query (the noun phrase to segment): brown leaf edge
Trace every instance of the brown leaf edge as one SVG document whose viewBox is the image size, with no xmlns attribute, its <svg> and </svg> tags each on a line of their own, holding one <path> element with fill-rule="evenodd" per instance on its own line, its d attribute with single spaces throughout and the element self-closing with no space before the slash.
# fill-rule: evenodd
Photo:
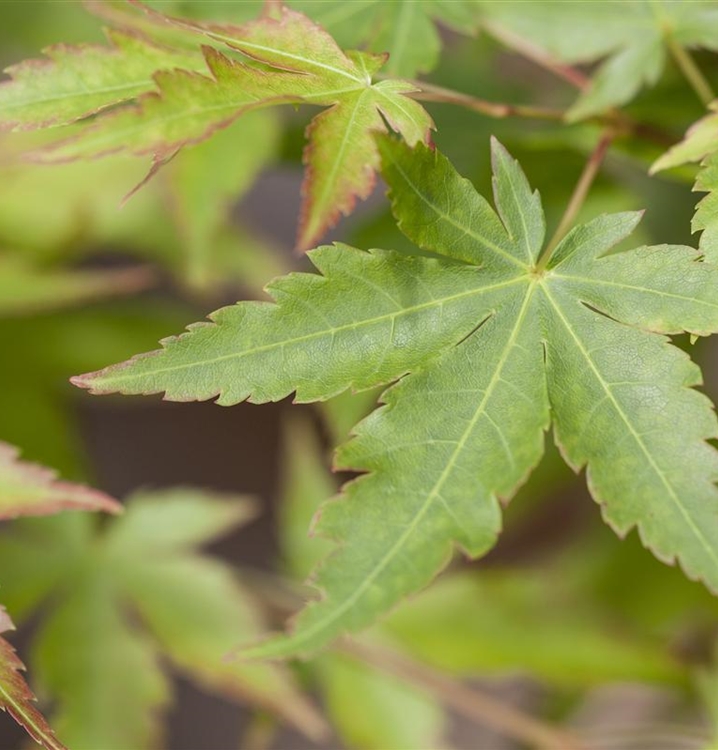
<svg viewBox="0 0 718 750">
<path fill-rule="evenodd" d="M 56 480 L 56 472 L 40 465 L 18 460 L 19 452 L 17 448 L 0 441 L 0 472 L 4 466 L 9 466 L 30 484 L 52 490 L 52 495 L 45 500 L 28 507 L 20 502 L 16 505 L 4 508 L 0 507 L 0 520 L 11 519 L 20 516 L 34 516 L 51 514 L 64 510 L 81 510 L 104 511 L 115 514 L 122 512 L 122 504 L 104 493 L 83 485 Z"/>
<path fill-rule="evenodd" d="M 128 28 L 116 29 L 106 28 L 102 30 L 109 44 L 85 43 L 74 45 L 62 43 L 53 44 L 41 50 L 45 57 L 29 59 L 12 65 L 3 70 L 10 78 L 0 82 L 0 88 L 9 88 L 17 84 L 16 77 L 18 73 L 31 70 L 46 70 L 58 66 L 57 58 L 63 56 L 79 56 L 91 52 L 104 55 L 108 58 L 122 58 L 122 40 L 138 41 L 157 50 L 169 50 L 166 46 L 159 43 L 139 31 Z M 18 121 L 8 121 L 0 124 L 0 131 L 11 132 L 34 131 L 62 125 L 69 125 L 136 98 L 136 95 L 128 96 L 118 96 L 115 101 L 86 109 L 83 113 L 68 119 L 55 116 L 25 126 Z"/>
<path fill-rule="evenodd" d="M 5 638 L 0 637 L 0 708 L 10 714 L 21 727 L 39 744 L 48 750 L 68 750 L 56 737 L 45 718 L 35 706 L 36 697 L 32 692 L 21 674 L 25 667 L 12 646 Z M 0 633 L 15 629 L 13 624 L 4 607 L 0 606 Z"/>
</svg>

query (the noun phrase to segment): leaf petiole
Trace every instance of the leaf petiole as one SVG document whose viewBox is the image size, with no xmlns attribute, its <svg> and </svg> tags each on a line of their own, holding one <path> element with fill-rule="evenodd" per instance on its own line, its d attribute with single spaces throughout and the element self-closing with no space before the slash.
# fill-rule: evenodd
<svg viewBox="0 0 718 750">
<path fill-rule="evenodd" d="M 716 96 L 710 84 L 699 68 L 690 52 L 669 35 L 666 35 L 666 43 L 668 48 L 677 65 L 703 104 L 707 106 Z"/>
<path fill-rule="evenodd" d="M 555 249 L 566 234 L 572 227 L 579 212 L 584 203 L 590 189 L 611 144 L 616 136 L 616 132 L 609 127 L 604 132 L 588 159 L 581 174 L 558 226 L 539 259 L 536 267 L 536 271 L 543 271 L 547 266 Z"/>
</svg>

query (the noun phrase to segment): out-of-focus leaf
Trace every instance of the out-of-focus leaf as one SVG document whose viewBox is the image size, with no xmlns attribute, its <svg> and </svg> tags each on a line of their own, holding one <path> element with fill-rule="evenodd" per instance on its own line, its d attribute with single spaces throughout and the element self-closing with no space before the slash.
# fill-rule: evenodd
<svg viewBox="0 0 718 750">
<path fill-rule="evenodd" d="M 229 222 L 230 208 L 248 190 L 258 175 L 276 155 L 279 142 L 279 126 L 273 112 L 250 112 L 226 129 L 220 131 L 211 139 L 182 151 L 165 170 L 163 177 L 173 199 L 175 218 L 182 241 L 186 248 L 184 276 L 191 285 L 204 289 L 224 271 L 231 258 L 224 262 L 215 249 L 221 231 Z M 247 251 L 241 245 L 243 238 L 238 236 L 234 238 L 237 254 Z M 260 264 L 263 248 L 255 248 Z"/>
<path fill-rule="evenodd" d="M 0 257 L 0 316 L 10 316 L 35 313 L 83 303 L 110 296 L 132 293 L 148 286 L 152 279 L 151 273 L 144 269 L 112 270 L 84 270 L 42 269 L 23 262 L 20 258 L 13 256 Z"/>
<path fill-rule="evenodd" d="M 534 573 L 526 569 L 503 571 L 486 569 L 475 573 L 454 574 L 443 577 L 430 589 L 395 612 L 384 622 L 382 629 L 393 634 L 407 650 L 426 662 L 462 675 L 524 671 L 549 682 L 576 687 L 614 680 L 681 682 L 686 681 L 686 669 L 666 653 L 659 638 L 643 637 L 623 632 L 611 619 L 609 612 L 596 606 L 583 593 L 560 584 L 560 571 L 552 569 Z"/>
<path fill-rule="evenodd" d="M 57 479 L 55 472 L 44 467 L 19 461 L 17 449 L 5 443 L 0 442 L 0 520 L 21 516 L 54 514 L 63 510 L 101 510 L 113 513 L 119 512 L 122 508 L 115 500 L 103 493 L 85 486 L 64 482 Z"/>
<path fill-rule="evenodd" d="M 21 446 L 25 455 L 59 470 L 64 476 L 91 482 L 93 477 L 87 471 L 87 455 L 79 435 L 79 426 L 73 408 L 74 390 L 67 380 L 78 367 L 99 366 L 109 357 L 126 356 L 155 340 L 187 319 L 188 308 L 180 304 L 122 300 L 83 310 L 66 310 L 47 315 L 0 319 L 0 341 L 4 350 L 13 352 L 13 356 L 5 358 L 0 369 L 0 435 L 9 442 Z"/>
<path fill-rule="evenodd" d="M 478 25 L 479 13 L 476 5 L 469 0 L 454 0 L 450 2 L 439 0 L 394 0 L 390 3 L 379 0 L 353 0 L 349 3 L 338 0 L 291 0 L 290 7 L 300 10 L 325 28 L 343 48 L 369 48 L 372 52 L 390 54 L 385 70 L 390 75 L 410 77 L 433 70 L 438 61 L 442 44 L 435 22 L 440 21 L 463 33 L 474 33 Z"/>
<path fill-rule="evenodd" d="M 51 612 L 38 633 L 37 660 L 38 677 L 58 704 L 59 724 L 70 746 L 88 750 L 104 747 L 147 748 L 157 739 L 158 712 L 169 703 L 166 679 L 156 663 L 163 656 L 199 683 L 226 696 L 272 711 L 310 736 L 319 737 L 325 729 L 321 719 L 297 689 L 287 671 L 275 665 L 227 663 L 226 654 L 247 635 L 258 637 L 263 627 L 257 608 L 223 564 L 199 553 L 196 549 L 249 517 L 249 507 L 240 500 L 187 489 L 143 494 L 131 501 L 122 519 L 101 529 L 51 524 L 37 528 L 27 522 L 15 534 L 0 538 L 0 563 L 5 571 L 13 569 L 13 562 L 36 553 L 45 564 L 43 572 L 39 565 L 19 574 L 20 586 L 10 580 L 5 590 L 11 611 L 15 605 L 24 617 L 48 599 Z M 53 559 L 64 560 L 56 567 Z"/>
<path fill-rule="evenodd" d="M 323 459 L 317 435 L 308 421 L 300 419 L 293 419 L 285 425 L 283 444 L 284 448 L 282 502 L 280 513 L 279 530 L 286 567 L 293 577 L 299 580 L 306 578 L 331 547 L 327 540 L 311 535 L 312 520 L 321 502 L 337 492 L 337 486 Z"/>
<path fill-rule="evenodd" d="M 73 750 L 97 750 L 101 748 L 145 748 L 155 745 L 160 733 L 159 712 L 171 702 L 169 684 L 160 667 L 157 653 L 148 637 L 131 625 L 119 607 L 118 593 L 105 575 L 88 568 L 64 585 L 64 597 L 43 623 L 33 650 L 33 662 L 38 679 L 48 696 L 56 700 L 56 720 L 59 732 Z"/>
<path fill-rule="evenodd" d="M 0 595 L 13 616 L 15 622 L 22 625 L 51 593 L 64 581 L 77 577 L 83 565 L 84 553 L 92 534 L 93 517 L 85 514 L 62 514 L 56 516 L 18 520 L 4 527 L 0 539 Z"/>
<path fill-rule="evenodd" d="M 364 417 L 369 413 L 378 401 L 380 396 L 380 389 L 368 389 L 370 390 L 356 392 L 346 391 L 321 404 L 321 409 L 326 423 L 331 433 L 333 445 L 338 445 L 348 438 L 353 427 Z"/>
<path fill-rule="evenodd" d="M 667 41 L 685 47 L 718 50 L 718 4 L 712 1 L 699 3 L 664 0 L 660 2 L 641 0 L 621 4 L 620 14 L 613 3 L 554 0 L 527 3 L 508 0 L 501 2 L 476 0 L 489 22 L 487 29 L 490 33 L 505 29 L 567 63 L 585 63 L 604 60 L 587 88 L 569 112 L 569 119 L 580 119 L 630 101 L 644 85 L 654 85 L 665 67 Z"/>
<path fill-rule="evenodd" d="M 24 727 L 30 736 L 47 750 L 65 750 L 64 746 L 58 741 L 53 731 L 35 705 L 35 698 L 21 674 L 24 666 L 7 640 L 0 636 L 0 709 L 10 713 L 19 724 Z M 0 633 L 15 629 L 4 608 L 0 607 Z"/>
<path fill-rule="evenodd" d="M 410 750 L 446 746 L 441 737 L 445 719 L 442 709 L 433 697 L 405 681 L 379 671 L 353 658 L 340 654 L 322 655 L 316 663 L 317 675 L 329 714 L 337 731 L 349 747 L 365 750 Z"/>
<path fill-rule="evenodd" d="M 438 705 L 413 685 L 381 672 L 350 657 L 336 653 L 327 653 L 311 664 L 311 672 L 323 695 L 333 726 L 348 746 L 369 750 L 383 750 L 387 748 L 408 749 L 439 746 L 438 739 L 442 729 L 443 715 Z M 293 579 L 303 580 L 327 552 L 330 545 L 327 540 L 310 535 L 311 520 L 321 501 L 335 492 L 337 486 L 323 458 L 317 435 L 307 420 L 293 419 L 285 426 L 283 484 L 279 529 L 287 569 Z"/>
</svg>

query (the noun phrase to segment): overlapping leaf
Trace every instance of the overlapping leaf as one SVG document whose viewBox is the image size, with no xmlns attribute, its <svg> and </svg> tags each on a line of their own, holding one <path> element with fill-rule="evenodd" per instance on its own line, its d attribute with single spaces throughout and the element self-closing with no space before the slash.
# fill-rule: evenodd
<svg viewBox="0 0 718 750">
<path fill-rule="evenodd" d="M 19 516 L 52 514 L 64 510 L 102 510 L 115 513 L 121 510 L 121 506 L 114 500 L 105 494 L 87 487 L 57 480 L 54 472 L 44 467 L 19 461 L 17 450 L 11 446 L 0 442 L 0 519 L 14 518 Z"/>
<path fill-rule="evenodd" d="M 35 674 L 41 686 L 58 701 L 57 729 L 72 748 L 94 750 L 100 747 L 144 748 L 157 744 L 160 713 L 170 702 L 169 684 L 160 665 L 160 657 L 168 660 L 191 678 L 217 692 L 268 709 L 313 738 L 321 735 L 324 725 L 284 670 L 268 665 L 241 665 L 227 663 L 224 657 L 236 645 L 239 634 L 259 633 L 262 627 L 255 607 L 224 564 L 198 553 L 196 546 L 214 539 L 249 517 L 249 507 L 240 501 L 187 490 L 176 490 L 133 498 L 122 518 L 99 533 L 81 517 L 28 523 L 0 541 L 0 569 L 15 571 L 1 583 L 9 609 L 23 619 L 51 596 L 50 613 L 38 632 L 34 653 Z M 17 566 L 19 556 L 34 562 Z"/>
<path fill-rule="evenodd" d="M 348 655 L 330 651 L 312 663 L 310 672 L 323 696 L 332 725 L 346 745 L 361 750 L 377 750 L 442 746 L 443 711 L 421 687 L 375 669 Z M 284 484 L 279 527 L 287 572 L 295 580 L 303 580 L 330 548 L 329 541 L 310 535 L 311 521 L 321 501 L 337 491 L 337 483 L 329 471 L 319 446 L 316 433 L 308 422 L 297 420 L 286 425 L 284 446 L 285 456 L 282 474 Z"/>
<path fill-rule="evenodd" d="M 365 52 L 343 52 L 329 35 L 306 17 L 292 10 L 270 8 L 262 19 L 240 26 L 201 24 L 162 16 L 147 9 L 149 20 L 165 29 L 168 24 L 195 34 L 197 42 L 216 45 L 202 47 L 207 67 L 203 75 L 186 69 L 156 72 L 154 78 L 158 91 L 143 95 L 135 105 L 115 110 L 84 128 L 80 133 L 36 155 L 44 161 L 59 161 L 92 157 L 122 150 L 137 154 L 152 154 L 158 164 L 183 146 L 206 139 L 248 110 L 284 102 L 302 102 L 327 108 L 309 124 L 305 162 L 307 166 L 299 243 L 302 248 L 310 247 L 341 215 L 351 211 L 357 198 L 367 198 L 373 187 L 379 157 L 372 135 L 385 129 L 385 119 L 412 144 L 427 139 L 433 122 L 423 108 L 405 95 L 413 91 L 412 85 L 396 80 L 371 81 L 385 59 Z M 242 53 L 244 61 L 228 56 L 230 50 Z M 250 143 L 237 146 L 251 148 Z"/>
<path fill-rule="evenodd" d="M 654 172 L 692 162 L 701 162 L 701 169 L 696 180 L 694 190 L 709 193 L 698 204 L 692 223 L 692 231 L 702 231 L 699 247 L 710 262 L 718 262 L 718 102 L 714 102 L 709 106 L 714 111 L 695 123 L 688 131 L 684 139 L 656 161 L 652 168 Z"/>
<path fill-rule="evenodd" d="M 291 635 L 248 650 L 247 656 L 281 656 L 311 652 L 339 634 L 363 628 L 407 594 L 424 587 L 449 558 L 455 545 L 475 558 L 492 547 L 501 528 L 500 498 L 510 498 L 542 456 L 545 431 L 553 420 L 556 439 L 568 463 L 577 470 L 586 465 L 588 484 L 608 523 L 621 535 L 636 527 L 644 543 L 663 561 L 679 560 L 688 575 L 718 589 L 718 454 L 705 441 L 718 433 L 711 402 L 691 388 L 701 382 L 698 368 L 663 336 L 683 331 L 702 336 L 718 330 L 718 268 L 702 262 L 696 250 L 679 246 L 644 247 L 618 254 L 607 252 L 634 229 L 640 214 L 605 215 L 570 232 L 546 265 L 537 263 L 545 232 L 542 205 L 515 161 L 496 143 L 493 148 L 495 211 L 439 153 L 383 137 L 380 142 L 395 215 L 403 232 L 421 248 L 442 256 L 442 260 L 326 248 L 312 256 L 326 276 L 289 276 L 270 287 L 279 304 L 226 308 L 177 339 L 165 340 L 163 350 L 76 380 L 94 392 L 165 393 L 168 399 L 218 398 L 221 404 L 282 398 L 294 389 L 299 400 L 322 399 L 348 387 L 366 388 L 411 372 L 383 395 L 384 405 L 358 425 L 356 437 L 338 451 L 337 466 L 366 473 L 346 487 L 343 499 L 325 505 L 316 529 L 340 544 L 317 574 L 316 583 L 325 596 L 302 612 Z"/>
<path fill-rule="evenodd" d="M 24 666 L 16 654 L 14 649 L 4 638 L 0 637 L 0 709 L 10 713 L 17 722 L 23 726 L 34 740 L 48 750 L 65 750 L 63 745 L 58 741 L 54 733 L 34 704 L 35 698 L 21 674 Z M 0 607 L 0 633 L 15 629 L 4 608 Z"/>
<path fill-rule="evenodd" d="M 12 80 L 0 84 L 0 129 L 28 130 L 67 124 L 111 106 L 134 98 L 155 88 L 153 76 L 157 71 L 178 68 L 194 70 L 204 68 L 200 52 L 180 51 L 157 45 L 139 34 L 129 31 L 110 30 L 107 34 L 112 47 L 93 45 L 76 46 L 58 45 L 45 49 L 46 59 L 26 61 L 6 69 Z"/>
<path fill-rule="evenodd" d="M 512 1 L 498 3 L 475 0 L 490 23 L 487 29 L 491 33 L 493 24 L 523 38 L 531 45 L 536 45 L 565 63 L 590 63 L 603 60 L 590 85 L 581 95 L 568 114 L 571 119 L 580 119 L 628 102 L 646 85 L 653 85 L 659 78 L 666 64 L 667 44 L 718 50 L 718 4 L 712 1 L 697 3 L 674 0 L 639 0 L 622 4 L 619 14 L 612 3 L 553 0 L 527 3 Z"/>
</svg>

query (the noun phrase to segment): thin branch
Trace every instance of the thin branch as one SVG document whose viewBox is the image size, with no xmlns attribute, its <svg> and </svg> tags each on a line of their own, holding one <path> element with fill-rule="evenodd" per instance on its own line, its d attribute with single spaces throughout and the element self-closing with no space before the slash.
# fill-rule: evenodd
<svg viewBox="0 0 718 750">
<path fill-rule="evenodd" d="M 475 723 L 492 728 L 504 735 L 542 750 L 580 750 L 581 745 L 578 739 L 568 732 L 554 727 L 500 701 L 486 692 L 471 688 L 447 675 L 407 658 L 392 650 L 358 641 L 346 639 L 341 642 L 340 650 L 372 666 L 416 685 L 430 692 L 439 701 Z"/>
<path fill-rule="evenodd" d="M 556 75 L 580 90 L 585 90 L 590 84 L 590 79 L 580 71 L 572 66 L 561 63 L 553 58 L 544 50 L 522 37 L 493 22 L 486 20 L 483 25 L 490 35 L 509 48 Z"/>
<path fill-rule="evenodd" d="M 537 106 L 494 102 L 420 80 L 404 79 L 416 87 L 417 91 L 408 93 L 415 100 L 450 104 L 463 107 L 483 115 L 497 119 L 513 117 L 559 122 L 565 122 L 566 113 L 559 109 Z M 618 110 L 612 110 L 605 114 L 600 114 L 587 118 L 584 122 L 613 127 L 617 135 L 634 136 L 653 143 L 664 149 L 675 144 L 676 136 L 660 129 L 650 123 L 638 122 Z"/>
<path fill-rule="evenodd" d="M 424 81 L 408 80 L 419 90 L 410 94 L 416 100 L 455 104 L 480 113 L 487 116 L 499 119 L 514 116 L 527 118 L 560 121 L 564 120 L 565 114 L 562 110 L 533 106 L 509 104 L 489 101 L 463 93 L 435 85 Z"/>
<path fill-rule="evenodd" d="M 591 186 L 599 170 L 609 148 L 616 135 L 614 129 L 607 129 L 602 135 L 590 156 L 577 183 L 564 213 L 554 234 L 548 244 L 537 265 L 539 271 L 545 269 L 556 247 L 573 225 L 577 215 L 584 203 Z"/>
<path fill-rule="evenodd" d="M 697 65 L 689 51 L 675 40 L 669 33 L 665 38 L 666 43 L 671 54 L 686 79 L 690 84 L 701 101 L 706 106 L 716 98 L 715 94 L 710 84 Z"/>
</svg>

